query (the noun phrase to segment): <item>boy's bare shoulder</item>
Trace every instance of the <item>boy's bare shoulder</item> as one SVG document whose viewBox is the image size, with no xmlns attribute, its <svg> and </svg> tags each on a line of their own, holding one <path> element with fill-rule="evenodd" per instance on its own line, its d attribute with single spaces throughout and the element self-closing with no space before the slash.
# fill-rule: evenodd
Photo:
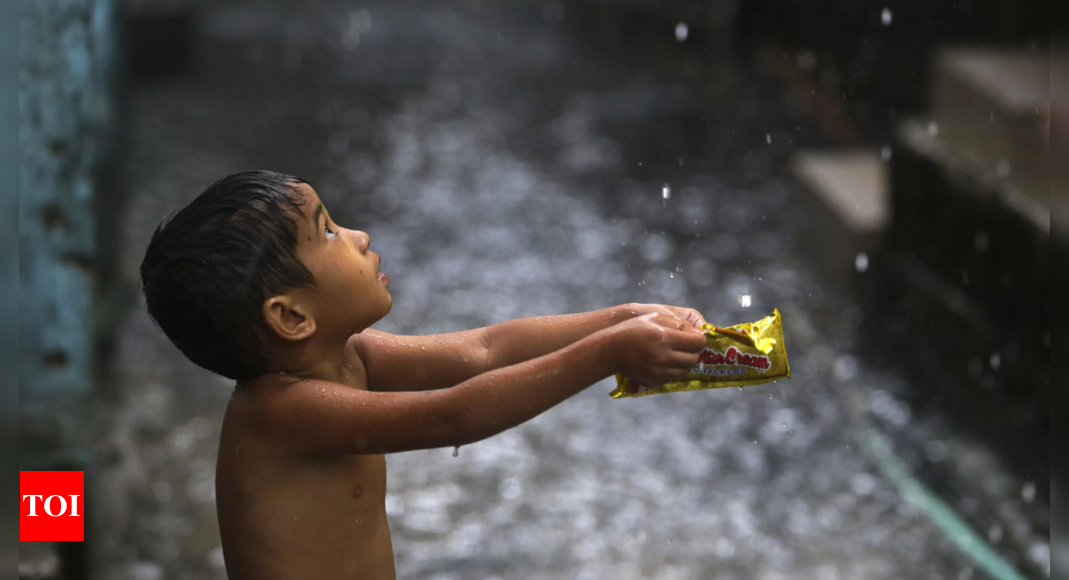
<svg viewBox="0 0 1069 580">
<path fill-rule="evenodd" d="M 345 367 L 344 378 L 339 382 L 317 379 L 306 379 L 291 375 L 276 373 L 262 375 L 239 385 L 235 388 L 226 412 L 227 416 L 247 428 L 268 432 L 289 438 L 295 430 L 300 430 L 315 422 L 325 409 L 335 406 L 339 398 L 354 391 L 367 391 L 366 373 L 359 356 L 348 347 L 343 363 Z"/>
</svg>

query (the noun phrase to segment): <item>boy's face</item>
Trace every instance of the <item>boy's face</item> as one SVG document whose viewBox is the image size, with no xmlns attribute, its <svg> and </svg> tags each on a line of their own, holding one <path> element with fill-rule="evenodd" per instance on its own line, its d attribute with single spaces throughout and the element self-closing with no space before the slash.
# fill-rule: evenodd
<svg viewBox="0 0 1069 580">
<path fill-rule="evenodd" d="M 304 200 L 298 222 L 298 256 L 315 277 L 314 304 L 311 308 L 318 332 L 327 331 L 332 335 L 343 332 L 355 333 L 384 317 L 391 309 L 392 297 L 388 290 L 389 278 L 380 272 L 380 256 L 369 249 L 370 238 L 365 232 L 346 229 L 333 222 L 314 189 L 306 184 L 299 184 L 297 188 Z"/>
</svg>

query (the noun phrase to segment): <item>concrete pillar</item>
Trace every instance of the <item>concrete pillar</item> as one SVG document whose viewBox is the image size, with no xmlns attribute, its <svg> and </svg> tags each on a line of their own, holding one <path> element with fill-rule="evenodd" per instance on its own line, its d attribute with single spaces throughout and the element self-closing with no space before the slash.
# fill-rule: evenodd
<svg viewBox="0 0 1069 580">
<path fill-rule="evenodd" d="M 114 153 L 116 123 L 114 101 L 116 50 L 116 0 L 21 0 L 19 19 L 19 376 L 19 469 L 85 468 L 89 461 L 89 398 L 97 369 L 98 331 L 95 296 L 101 263 L 95 224 L 98 204 L 107 197 L 102 191 Z"/>
</svg>

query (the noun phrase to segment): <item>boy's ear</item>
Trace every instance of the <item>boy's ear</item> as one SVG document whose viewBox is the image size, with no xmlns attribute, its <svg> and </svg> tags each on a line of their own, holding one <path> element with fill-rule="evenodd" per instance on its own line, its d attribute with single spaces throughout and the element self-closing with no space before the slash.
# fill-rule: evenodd
<svg viewBox="0 0 1069 580">
<path fill-rule="evenodd" d="M 301 302 L 290 295 L 281 295 L 272 297 L 265 301 L 262 310 L 265 322 L 270 330 L 278 337 L 284 340 L 296 342 L 310 337 L 316 332 L 316 322 Z"/>
</svg>

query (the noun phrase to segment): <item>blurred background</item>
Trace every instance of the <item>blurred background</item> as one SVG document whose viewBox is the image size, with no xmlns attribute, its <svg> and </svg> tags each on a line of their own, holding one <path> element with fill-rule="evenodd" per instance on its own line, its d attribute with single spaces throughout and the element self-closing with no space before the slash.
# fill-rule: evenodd
<svg viewBox="0 0 1069 580">
<path fill-rule="evenodd" d="M 138 266 L 155 225 L 223 175 L 260 167 L 309 179 L 340 224 L 368 231 L 393 281 L 394 309 L 376 328 L 409 335 L 448 332 L 520 317 L 586 311 L 631 301 L 688 305 L 722 326 L 751 321 L 781 309 L 794 379 L 764 386 L 613 401 L 608 380 L 513 431 L 467 447 L 391 455 L 388 506 L 400 579 L 1039 579 L 1065 570 L 1066 553 L 1051 445 L 1051 411 L 1064 409 L 1064 377 L 1051 397 L 1049 279 L 1052 245 L 1064 257 L 1064 158 L 1051 169 L 1050 140 L 1064 143 L 1064 133 L 1049 126 L 1052 88 L 1064 99 L 1061 51 L 1050 49 L 1050 2 L 977 0 L 701 0 L 463 1 L 217 0 L 22 0 L 19 5 L 18 414 L 5 421 L 21 470 L 72 469 L 88 471 L 86 543 L 19 544 L 20 579 L 225 579 L 214 505 L 214 468 L 220 421 L 233 385 L 189 363 L 149 320 L 137 288 Z"/>
</svg>

